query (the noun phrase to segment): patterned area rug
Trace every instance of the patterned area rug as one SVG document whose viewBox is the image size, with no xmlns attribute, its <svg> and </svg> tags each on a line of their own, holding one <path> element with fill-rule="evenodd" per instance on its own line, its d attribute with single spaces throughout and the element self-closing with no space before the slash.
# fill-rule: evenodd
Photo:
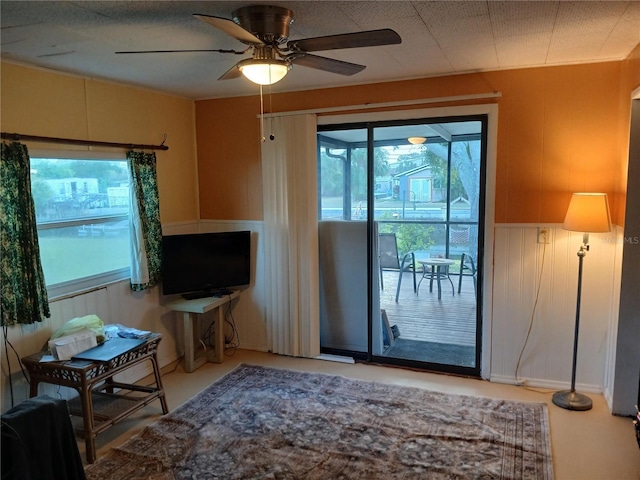
<svg viewBox="0 0 640 480">
<path fill-rule="evenodd" d="M 438 393 L 416 388 L 388 385 L 322 374 L 314 374 L 256 366 L 242 365 L 169 414 L 163 417 L 86 469 L 87 478 L 96 480 L 163 479 L 443 479 L 553 479 L 546 404 L 524 403 Z"/>
</svg>

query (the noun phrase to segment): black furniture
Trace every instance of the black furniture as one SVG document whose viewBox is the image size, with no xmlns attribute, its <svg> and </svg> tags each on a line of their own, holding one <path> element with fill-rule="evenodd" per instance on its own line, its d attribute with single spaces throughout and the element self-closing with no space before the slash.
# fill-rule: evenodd
<svg viewBox="0 0 640 480">
<path fill-rule="evenodd" d="M 85 480 L 85 475 L 66 401 L 44 395 L 23 401 L 1 416 L 1 430 L 2 434 L 1 445 L 2 480 Z"/>
</svg>

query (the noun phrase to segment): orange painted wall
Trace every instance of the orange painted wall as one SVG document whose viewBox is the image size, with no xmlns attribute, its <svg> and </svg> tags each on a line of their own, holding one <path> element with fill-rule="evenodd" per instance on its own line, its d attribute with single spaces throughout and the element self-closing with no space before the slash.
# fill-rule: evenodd
<svg viewBox="0 0 640 480">
<path fill-rule="evenodd" d="M 495 100 L 499 107 L 495 220 L 499 223 L 562 223 L 572 191 L 604 191 L 612 195 L 612 215 L 616 223 L 622 223 L 616 194 L 621 188 L 621 162 L 625 147 L 620 140 L 629 127 L 628 113 L 620 99 L 630 94 L 626 90 L 629 61 L 567 66 L 510 70 L 299 92 L 274 94 L 270 102 L 265 102 L 275 112 L 486 93 L 501 92 L 502 97 Z M 260 156 L 259 97 L 249 97 L 196 101 L 196 113 L 201 219 L 263 219 Z"/>
<path fill-rule="evenodd" d="M 188 99 L 109 82 L 2 62 L 0 76 L 0 96 L 2 100 L 0 119 L 2 131 L 27 135 L 141 144 L 159 144 L 167 133 L 168 151 L 156 151 L 161 221 L 165 223 L 195 221 L 199 216 L 197 192 L 196 155 L 193 102 Z M 125 151 L 121 149 L 46 144 L 35 142 L 23 141 L 31 152 L 38 149 L 59 150 Z"/>
</svg>

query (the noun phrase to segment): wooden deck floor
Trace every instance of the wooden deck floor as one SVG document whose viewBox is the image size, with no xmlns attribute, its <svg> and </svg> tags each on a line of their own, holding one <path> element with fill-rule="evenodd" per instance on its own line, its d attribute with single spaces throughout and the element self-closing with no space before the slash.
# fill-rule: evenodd
<svg viewBox="0 0 640 480">
<path fill-rule="evenodd" d="M 438 299 L 437 288 L 434 281 L 433 292 L 430 292 L 428 279 L 424 279 L 416 295 L 413 290 L 412 274 L 404 271 L 400 295 L 396 304 L 395 297 L 399 272 L 385 271 L 383 275 L 385 289 L 380 291 L 381 309 L 385 310 L 390 325 L 397 325 L 402 338 L 459 345 L 474 346 L 476 331 L 476 300 L 474 291 L 473 280 L 470 276 L 463 276 L 461 294 L 457 292 L 459 275 L 453 273 L 450 277 L 455 287 L 455 295 L 452 294 L 452 287 L 448 280 L 442 280 L 442 297 Z M 422 275 L 418 274 L 418 281 Z"/>
</svg>

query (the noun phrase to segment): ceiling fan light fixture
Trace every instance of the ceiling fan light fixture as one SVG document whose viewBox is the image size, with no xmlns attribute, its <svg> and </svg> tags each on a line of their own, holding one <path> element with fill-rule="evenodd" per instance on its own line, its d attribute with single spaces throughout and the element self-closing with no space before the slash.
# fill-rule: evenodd
<svg viewBox="0 0 640 480">
<path fill-rule="evenodd" d="M 426 140 L 428 140 L 424 137 L 408 137 L 408 142 L 414 145 L 419 145 L 425 143 Z"/>
<path fill-rule="evenodd" d="M 292 65 L 288 61 L 274 59 L 268 60 L 263 60 L 249 59 L 238 64 L 238 68 L 245 77 L 256 84 L 263 85 L 270 85 L 276 83 L 285 77 Z"/>
</svg>

